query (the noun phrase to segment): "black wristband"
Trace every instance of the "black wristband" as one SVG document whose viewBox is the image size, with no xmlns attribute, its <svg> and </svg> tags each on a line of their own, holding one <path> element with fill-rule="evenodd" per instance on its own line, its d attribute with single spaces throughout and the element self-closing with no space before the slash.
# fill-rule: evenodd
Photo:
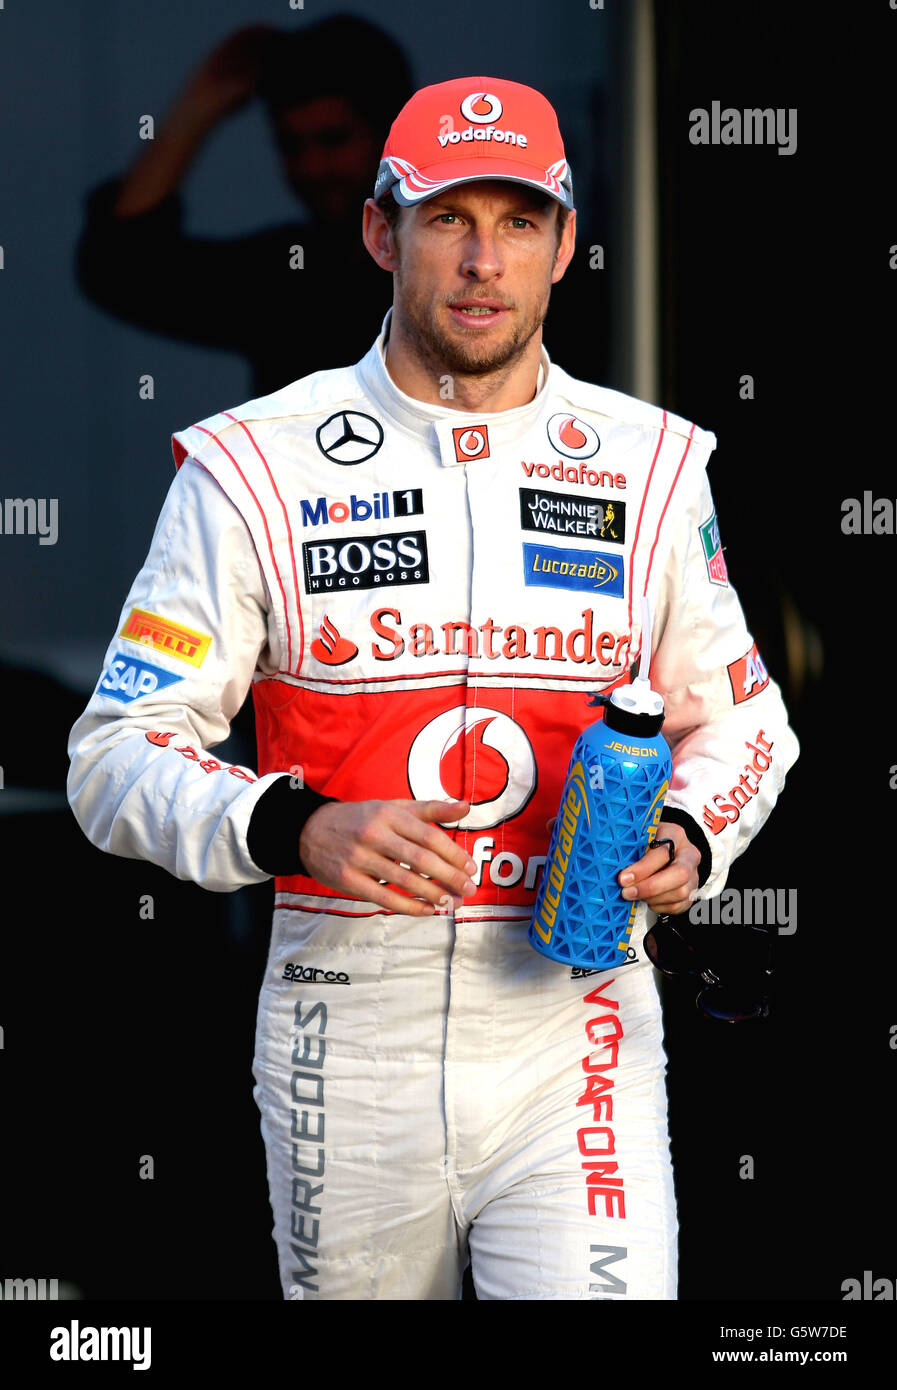
<svg viewBox="0 0 897 1390">
<path fill-rule="evenodd" d="M 291 786 L 292 777 L 286 773 L 269 786 L 258 800 L 251 814 L 247 835 L 247 849 L 254 863 L 264 872 L 281 877 L 300 875 L 310 876 L 300 857 L 299 840 L 302 829 L 312 813 L 324 804 L 339 799 L 321 794 L 307 787 Z"/>
<path fill-rule="evenodd" d="M 709 877 L 712 866 L 712 856 L 709 843 L 701 828 L 690 814 L 680 809 L 664 806 L 661 820 L 678 824 L 683 828 L 690 842 L 699 850 L 701 857 L 698 869 L 698 876 L 699 886 L 703 886 Z"/>
</svg>

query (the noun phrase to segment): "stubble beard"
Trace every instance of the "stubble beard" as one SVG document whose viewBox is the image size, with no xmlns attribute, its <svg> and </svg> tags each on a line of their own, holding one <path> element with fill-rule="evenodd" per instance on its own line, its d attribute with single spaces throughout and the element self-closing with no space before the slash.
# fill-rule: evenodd
<svg viewBox="0 0 897 1390">
<path fill-rule="evenodd" d="M 415 294 L 408 286 L 400 267 L 396 273 L 396 299 L 401 308 L 404 329 L 421 362 L 437 376 L 445 374 L 483 378 L 508 369 L 521 357 L 533 336 L 541 327 L 547 314 L 549 299 L 549 288 L 545 291 L 526 320 L 518 323 L 512 334 L 501 342 L 492 344 L 476 338 L 472 332 L 469 342 L 440 331 L 437 315 L 443 307 L 458 300 L 460 296 L 438 296 L 435 303 Z"/>
</svg>

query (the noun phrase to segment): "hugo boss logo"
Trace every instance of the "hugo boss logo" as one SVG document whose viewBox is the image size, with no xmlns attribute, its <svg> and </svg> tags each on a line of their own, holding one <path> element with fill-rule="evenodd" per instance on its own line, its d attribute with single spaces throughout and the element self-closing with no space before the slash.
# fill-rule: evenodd
<svg viewBox="0 0 897 1390">
<path fill-rule="evenodd" d="M 380 535 L 356 536 L 304 542 L 302 548 L 305 589 L 308 594 L 338 590 L 360 590 L 429 582 L 427 542 L 425 531 L 408 531 Z"/>
</svg>

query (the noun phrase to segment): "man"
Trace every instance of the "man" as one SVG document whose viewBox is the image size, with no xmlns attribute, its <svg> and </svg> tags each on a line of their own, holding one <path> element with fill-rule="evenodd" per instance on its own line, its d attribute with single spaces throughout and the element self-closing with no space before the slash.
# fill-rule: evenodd
<svg viewBox="0 0 897 1390">
<path fill-rule="evenodd" d="M 413 90 L 408 62 L 393 38 L 358 16 L 339 15 L 288 32 L 257 24 L 243 27 L 216 45 L 184 84 L 152 140 L 141 142 L 141 153 L 121 175 L 106 179 L 90 191 L 76 258 L 78 284 L 91 300 L 119 318 L 177 339 L 241 352 L 251 365 L 254 395 L 264 394 L 309 371 L 354 360 L 369 346 L 372 324 L 380 320 L 389 304 L 388 281 L 371 261 L 358 237 L 358 209 L 371 185 L 394 110 Z M 302 218 L 231 237 L 194 235 L 183 225 L 188 172 L 211 135 L 258 97 L 278 153 L 280 173 L 304 206 Z M 327 291 L 336 274 L 358 308 L 357 321 L 338 322 L 328 314 Z M 232 178 L 247 206 L 254 206 L 245 171 L 236 166 Z M 315 319 L 315 335 L 294 331 L 303 315 Z"/>
<path fill-rule="evenodd" d="M 777 687 L 765 671 L 727 578 L 705 468 L 714 437 L 664 410 L 566 376 L 541 348 L 541 320 L 575 246 L 572 184 L 553 110 L 539 93 L 513 82 L 476 76 L 420 90 L 394 121 L 364 220 L 364 244 L 394 282 L 394 306 L 375 345 L 355 368 L 322 372 L 174 435 L 177 474 L 95 694 L 71 735 L 70 803 L 92 842 L 114 853 L 143 857 L 218 891 L 276 875 L 274 931 L 260 1002 L 255 1065 L 282 1282 L 286 1297 L 440 1299 L 457 1297 L 468 1246 L 481 1299 L 675 1298 L 676 1218 L 667 1133 L 660 1005 L 642 946 L 647 910 L 678 913 L 722 888 L 729 866 L 764 821 L 798 752 Z M 587 697 L 630 680 L 641 648 L 640 598 L 647 594 L 654 620 L 651 683 L 664 694 L 674 772 L 655 848 L 620 874 L 622 896 L 640 904 L 625 963 L 587 978 L 534 952 L 525 934 L 573 741 L 596 714 Z M 252 681 L 261 775 L 213 758 Z M 334 284 L 333 314 L 351 313 Z"/>
</svg>

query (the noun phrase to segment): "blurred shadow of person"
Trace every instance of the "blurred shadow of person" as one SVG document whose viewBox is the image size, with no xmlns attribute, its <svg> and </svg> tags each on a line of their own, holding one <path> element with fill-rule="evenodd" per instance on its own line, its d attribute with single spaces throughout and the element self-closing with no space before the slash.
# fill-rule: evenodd
<svg viewBox="0 0 897 1390">
<path fill-rule="evenodd" d="M 250 362 L 254 395 L 264 395 L 313 370 L 359 359 L 369 348 L 370 328 L 389 308 L 389 288 L 361 244 L 359 210 L 372 185 L 393 112 L 412 92 L 410 68 L 399 46 L 379 28 L 354 16 L 336 16 L 309 28 L 287 32 L 259 24 L 241 28 L 217 46 L 189 79 L 157 132 L 125 174 L 104 181 L 87 195 L 86 223 L 77 247 L 76 270 L 79 286 L 94 303 L 127 322 L 183 341 L 242 352 Z M 308 210 L 308 218 L 230 239 L 187 236 L 184 231 L 180 184 L 204 141 L 221 121 L 246 105 L 255 95 L 264 101 L 286 180 Z M 220 196 L 252 202 L 252 168 L 248 159 L 245 167 L 234 166 L 233 182 Z M 296 247 L 302 247 L 302 269 L 292 269 Z"/>
</svg>

